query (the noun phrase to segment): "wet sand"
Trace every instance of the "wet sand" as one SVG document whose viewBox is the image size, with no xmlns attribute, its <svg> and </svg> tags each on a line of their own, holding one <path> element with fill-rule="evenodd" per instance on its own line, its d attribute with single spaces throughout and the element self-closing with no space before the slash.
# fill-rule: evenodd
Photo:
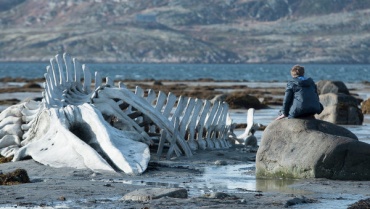
<svg viewBox="0 0 370 209">
<path fill-rule="evenodd" d="M 370 198 L 370 181 L 339 181 L 324 179 L 285 180 L 279 179 L 256 179 L 254 175 L 254 152 L 245 152 L 238 146 L 225 150 L 216 150 L 198 151 L 191 157 L 180 157 L 169 160 L 159 159 L 153 156 L 146 172 L 139 176 L 131 176 L 121 173 L 93 172 L 89 170 L 79 170 L 68 168 L 53 168 L 39 164 L 31 159 L 18 162 L 5 163 L 0 165 L 0 172 L 5 173 L 13 171 L 18 168 L 26 169 L 32 183 L 9 186 L 0 186 L 0 208 L 273 208 L 283 208 L 295 202 L 306 202 L 289 207 L 294 208 L 346 208 L 351 204 L 361 199 Z M 179 91 L 179 93 L 190 92 L 195 95 L 197 91 L 204 92 L 203 86 L 210 91 L 226 92 L 250 88 L 248 91 L 261 98 L 272 97 L 269 101 L 273 104 L 278 104 L 284 91 L 284 84 L 276 83 L 269 85 L 247 83 L 221 82 L 180 82 L 192 88 Z M 119 200 L 126 194 L 137 189 L 152 188 L 186 188 L 188 192 L 188 198 L 174 198 L 164 197 L 144 202 L 128 201 Z M 351 90 L 351 93 L 358 92 L 362 95 L 368 95 L 370 91 L 369 85 Z M 156 88 L 185 86 L 178 83 L 172 85 L 164 81 Z M 0 93 L 0 100 L 13 99 L 21 99 L 8 92 L 6 97 Z M 218 198 L 208 198 L 217 191 L 225 194 Z M 139 82 L 143 88 L 152 86 L 153 82 Z M 135 80 L 124 84 L 133 86 L 139 84 Z M 238 114 L 244 115 L 246 110 L 238 110 Z M 18 84 L 11 85 L 22 86 Z"/>
</svg>

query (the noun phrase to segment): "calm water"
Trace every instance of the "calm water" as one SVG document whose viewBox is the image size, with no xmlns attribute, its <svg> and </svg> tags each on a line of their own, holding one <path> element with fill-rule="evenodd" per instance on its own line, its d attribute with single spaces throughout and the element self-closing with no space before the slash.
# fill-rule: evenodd
<svg viewBox="0 0 370 209">
<path fill-rule="evenodd" d="M 91 72 L 98 71 L 103 77 L 107 76 L 116 79 L 133 79 L 140 80 L 149 79 L 160 80 L 164 79 L 169 80 L 191 80 L 205 78 L 210 78 L 216 80 L 223 81 L 227 80 L 264 82 L 269 81 L 275 81 L 282 82 L 287 81 L 290 77 L 290 69 L 294 64 L 104 64 L 88 63 L 87 65 Z M 346 83 L 350 82 L 353 83 L 357 82 L 370 81 L 370 65 L 366 65 L 320 64 L 305 64 L 306 72 L 306 76 L 314 78 L 315 81 L 322 80 L 340 80 Z M 5 77 L 42 78 L 48 63 L 0 63 L 0 78 Z"/>
</svg>

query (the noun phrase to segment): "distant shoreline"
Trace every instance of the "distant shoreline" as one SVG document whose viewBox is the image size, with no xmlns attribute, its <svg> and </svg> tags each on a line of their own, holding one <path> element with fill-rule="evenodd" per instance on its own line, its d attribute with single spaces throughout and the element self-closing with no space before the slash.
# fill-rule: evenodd
<svg viewBox="0 0 370 209">
<path fill-rule="evenodd" d="M 204 81 L 221 82 L 287 82 L 290 78 L 289 71 L 293 64 L 233 64 L 229 65 L 219 64 L 130 64 L 118 63 L 114 64 L 88 63 L 85 65 L 93 78 L 95 72 L 99 73 L 101 77 L 108 77 L 114 80 L 118 81 L 187 81 L 200 82 Z M 304 64 L 306 71 L 306 77 L 312 77 L 314 81 L 325 80 L 339 80 L 348 83 L 370 82 L 370 77 L 367 75 L 370 70 L 370 65 L 336 65 Z M 47 67 L 50 63 L 14 63 L 8 64 L 0 63 L 0 78 L 12 81 L 12 79 L 42 79 Z"/>
</svg>

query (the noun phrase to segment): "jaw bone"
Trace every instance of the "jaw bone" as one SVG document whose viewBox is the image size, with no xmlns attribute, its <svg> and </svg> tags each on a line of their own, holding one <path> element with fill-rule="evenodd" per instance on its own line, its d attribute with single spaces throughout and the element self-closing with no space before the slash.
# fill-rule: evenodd
<svg viewBox="0 0 370 209">
<path fill-rule="evenodd" d="M 45 82 L 42 102 L 29 101 L 9 108 L 0 114 L 0 122 L 10 127 L 0 134 L 0 153 L 4 156 L 14 155 L 13 161 L 20 160 L 29 155 L 38 162 L 55 167 L 65 167 L 87 168 L 95 170 L 123 171 L 130 174 L 139 174 L 145 171 L 150 158 L 148 145 L 158 145 L 157 154 L 160 158 L 165 147 L 169 148 L 166 157 L 170 158 L 172 154 L 192 156 L 192 150 L 230 148 L 228 135 L 231 129 L 228 119 L 228 104 L 219 102 L 212 104 L 208 101 L 184 97 L 178 98 L 171 93 L 167 95 L 160 91 L 157 97 L 154 91 L 149 90 L 146 97 L 144 90 L 139 87 L 133 92 L 120 83 L 118 87 L 114 87 L 114 82 L 107 77 L 104 85 L 99 74 L 95 72 L 95 85 L 91 90 L 92 82 L 91 75 L 87 67 L 79 63 L 65 54 L 63 58 L 59 55 L 52 59 L 45 75 Z"/>
</svg>

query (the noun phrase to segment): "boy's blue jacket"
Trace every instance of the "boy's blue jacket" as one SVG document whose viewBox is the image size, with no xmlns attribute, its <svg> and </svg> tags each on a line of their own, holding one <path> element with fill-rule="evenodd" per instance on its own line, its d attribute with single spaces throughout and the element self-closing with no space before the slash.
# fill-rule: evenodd
<svg viewBox="0 0 370 209">
<path fill-rule="evenodd" d="M 320 103 L 316 85 L 312 79 L 303 77 L 298 77 L 288 81 L 285 93 L 282 111 L 284 115 L 290 118 L 296 118 L 296 117 L 312 115 L 322 113 L 323 107 Z"/>
</svg>

